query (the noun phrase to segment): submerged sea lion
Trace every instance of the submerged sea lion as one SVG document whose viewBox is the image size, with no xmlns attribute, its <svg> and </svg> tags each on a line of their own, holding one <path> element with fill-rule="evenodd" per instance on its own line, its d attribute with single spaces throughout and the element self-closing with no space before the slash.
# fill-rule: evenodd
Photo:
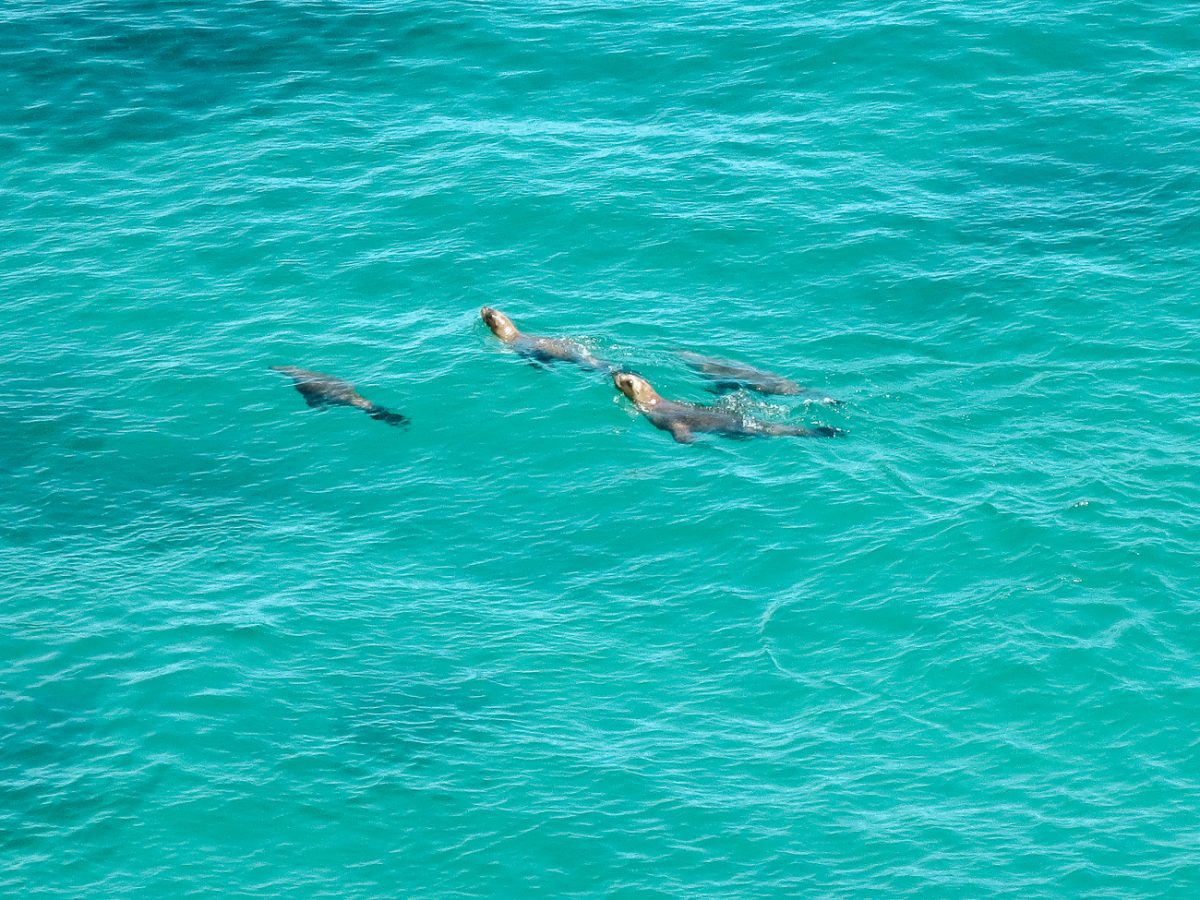
<svg viewBox="0 0 1200 900">
<path fill-rule="evenodd" d="M 343 405 L 361 409 L 373 418 L 394 426 L 409 423 L 408 417 L 377 405 L 360 395 L 352 385 L 340 379 L 317 372 L 290 366 L 272 366 L 271 369 L 292 378 L 295 387 L 310 407 L 319 408 L 331 405 Z"/>
<path fill-rule="evenodd" d="M 745 437 L 769 435 L 812 436 L 834 437 L 846 434 L 841 429 L 825 426 L 809 429 L 802 427 L 762 422 L 735 413 L 709 407 L 667 400 L 661 397 L 644 378 L 629 372 L 617 372 L 612 376 L 616 387 L 635 404 L 638 410 L 658 428 L 670 432 L 678 443 L 690 443 L 695 440 L 694 432 L 712 432 L 734 437 Z"/>
<path fill-rule="evenodd" d="M 745 389 L 768 395 L 791 395 L 810 394 L 812 399 L 832 405 L 840 405 L 840 401 L 826 395 L 815 392 L 791 380 L 779 375 L 736 362 L 718 359 L 687 351 L 681 351 L 677 354 L 690 367 L 711 381 L 710 391 L 720 394 L 741 389 Z"/>
<path fill-rule="evenodd" d="M 521 333 L 507 316 L 494 308 L 485 306 L 480 309 L 481 317 L 496 337 L 536 365 L 559 361 L 572 362 L 586 369 L 600 371 L 611 371 L 611 366 L 598 359 L 580 344 L 570 339 L 539 337 Z"/>
</svg>

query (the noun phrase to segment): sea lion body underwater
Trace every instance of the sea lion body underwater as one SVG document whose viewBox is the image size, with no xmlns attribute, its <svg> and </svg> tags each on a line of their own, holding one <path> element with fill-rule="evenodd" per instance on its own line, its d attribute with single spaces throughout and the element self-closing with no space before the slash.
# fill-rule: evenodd
<svg viewBox="0 0 1200 900">
<path fill-rule="evenodd" d="M 745 389 L 768 395 L 793 395 L 810 394 L 812 399 L 831 405 L 840 405 L 841 401 L 807 388 L 785 377 L 736 362 L 718 359 L 687 351 L 681 351 L 677 354 L 690 367 L 712 382 L 708 390 L 721 394 L 741 389 Z"/>
<path fill-rule="evenodd" d="M 352 385 L 340 379 L 321 373 L 290 366 L 273 366 L 270 368 L 291 378 L 297 391 L 303 396 L 309 407 L 318 408 L 333 405 L 349 406 L 363 410 L 373 418 L 394 426 L 409 423 L 408 417 L 377 405 L 360 395 Z"/>
<path fill-rule="evenodd" d="M 644 378 L 629 372 L 617 372 L 613 374 L 614 385 L 634 403 L 638 410 L 658 428 L 670 432 L 678 443 L 692 443 L 695 439 L 695 432 L 711 432 L 737 438 L 774 435 L 784 436 L 823 437 L 843 436 L 845 432 L 840 429 L 824 426 L 811 429 L 795 426 L 763 422 L 735 413 L 713 408 L 667 400 L 661 397 Z"/>
<path fill-rule="evenodd" d="M 559 361 L 572 362 L 585 369 L 608 372 L 613 369 L 610 365 L 598 359 L 579 343 L 565 338 L 538 337 L 521 333 L 507 316 L 494 308 L 481 307 L 480 316 L 497 338 L 535 365 L 546 364 Z"/>
</svg>

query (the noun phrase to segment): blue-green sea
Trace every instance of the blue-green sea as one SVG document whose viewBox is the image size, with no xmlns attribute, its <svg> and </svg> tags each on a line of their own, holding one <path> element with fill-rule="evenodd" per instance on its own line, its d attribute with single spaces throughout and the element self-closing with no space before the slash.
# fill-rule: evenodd
<svg viewBox="0 0 1200 900">
<path fill-rule="evenodd" d="M 553 0 L 549 2 L 196 0 L 5 0 L 0 22 L 0 895 L 77 897 L 1194 897 L 1200 883 L 1200 9 L 1192 0 Z M 486 303 L 532 334 L 575 338 L 600 358 L 641 373 L 668 399 L 717 405 L 771 422 L 844 428 L 846 438 L 674 441 L 638 413 L 602 372 L 531 365 L 492 336 L 478 316 Z M 843 400 L 841 407 L 743 391 L 716 397 L 679 352 L 742 360 Z M 328 372 L 412 422 L 395 428 L 350 408 L 310 409 L 274 364 Z"/>
</svg>

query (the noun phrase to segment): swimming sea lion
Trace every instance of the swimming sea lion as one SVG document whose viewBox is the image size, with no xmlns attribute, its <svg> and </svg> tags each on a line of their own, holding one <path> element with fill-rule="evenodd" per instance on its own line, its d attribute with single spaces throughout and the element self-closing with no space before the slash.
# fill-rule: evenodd
<svg viewBox="0 0 1200 900">
<path fill-rule="evenodd" d="M 496 337 L 536 365 L 559 361 L 572 362 L 586 369 L 600 371 L 611 371 L 612 367 L 598 359 L 580 344 L 570 339 L 538 337 L 521 333 L 508 317 L 496 309 L 486 306 L 481 308 L 481 317 Z"/>
<path fill-rule="evenodd" d="M 360 395 L 352 385 L 340 379 L 317 372 L 290 366 L 272 366 L 271 368 L 293 379 L 295 388 L 304 398 L 309 407 L 319 408 L 331 405 L 344 405 L 361 409 L 373 418 L 394 426 L 409 423 L 408 417 L 377 405 Z"/>
<path fill-rule="evenodd" d="M 744 388 L 766 395 L 789 395 L 812 394 L 812 398 L 831 405 L 840 405 L 840 401 L 809 389 L 787 378 L 740 363 L 708 357 L 688 351 L 681 351 L 677 354 L 690 367 L 712 382 L 708 390 L 719 394 Z"/>
<path fill-rule="evenodd" d="M 613 379 L 616 387 L 635 404 L 638 410 L 658 428 L 670 432 L 678 443 L 690 443 L 695 440 L 694 432 L 713 432 L 733 437 L 746 437 L 768 435 L 815 436 L 831 437 L 845 435 L 841 429 L 823 426 L 812 429 L 795 426 L 762 422 L 739 414 L 709 407 L 667 400 L 661 397 L 644 378 L 629 372 L 614 372 Z"/>
</svg>

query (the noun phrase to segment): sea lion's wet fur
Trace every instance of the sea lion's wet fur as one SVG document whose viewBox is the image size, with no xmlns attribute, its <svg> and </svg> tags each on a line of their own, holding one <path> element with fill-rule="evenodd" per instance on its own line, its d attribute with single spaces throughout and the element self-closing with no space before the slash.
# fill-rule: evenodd
<svg viewBox="0 0 1200 900">
<path fill-rule="evenodd" d="M 279 372 L 291 378 L 297 391 L 303 396 L 309 407 L 320 408 L 331 405 L 342 405 L 361 409 L 373 418 L 394 426 L 408 423 L 409 419 L 405 416 L 377 405 L 360 395 L 354 387 L 346 381 L 321 373 L 290 366 L 271 366 L 272 370 Z"/>
<path fill-rule="evenodd" d="M 519 354 L 537 365 L 561 361 L 570 362 L 590 370 L 609 372 L 612 367 L 598 359 L 577 342 L 566 338 L 539 337 L 522 333 L 504 313 L 487 306 L 481 308 L 480 316 L 495 336 Z"/>
<path fill-rule="evenodd" d="M 829 437 L 844 435 L 842 430 L 826 426 L 811 429 L 795 426 L 763 422 L 730 411 L 663 399 L 644 378 L 627 371 L 613 373 L 614 385 L 634 403 L 638 410 L 658 428 L 670 432 L 678 443 L 692 443 L 696 432 L 709 432 L 737 438 L 774 435 L 784 436 Z"/>
<path fill-rule="evenodd" d="M 840 401 L 809 389 L 783 376 L 733 361 L 718 359 L 687 351 L 681 351 L 677 354 L 687 365 L 710 381 L 709 390 L 715 393 L 721 394 L 743 389 L 767 395 L 795 395 L 808 394 L 813 400 L 832 405 L 840 405 Z"/>
</svg>

